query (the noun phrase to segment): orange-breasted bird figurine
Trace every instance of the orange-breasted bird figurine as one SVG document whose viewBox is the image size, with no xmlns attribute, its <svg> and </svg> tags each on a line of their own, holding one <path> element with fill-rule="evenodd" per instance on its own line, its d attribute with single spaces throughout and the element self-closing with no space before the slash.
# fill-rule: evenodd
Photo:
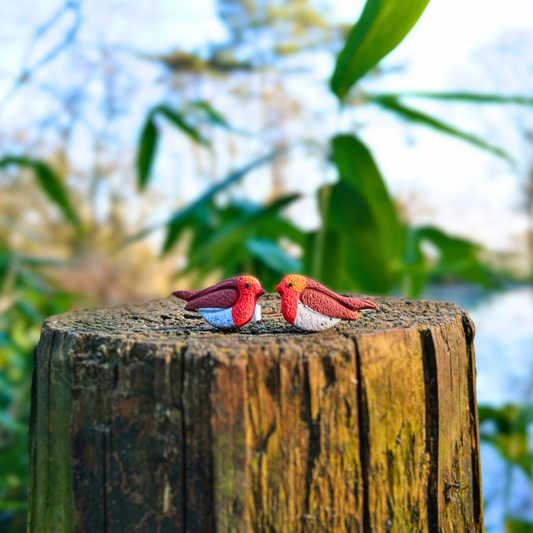
<svg viewBox="0 0 533 533">
<path fill-rule="evenodd" d="M 308 278 L 298 275 L 285 276 L 276 288 L 281 297 L 281 310 L 284 317 L 289 323 L 300 329 L 310 331 L 320 331 L 333 327 L 342 320 L 357 320 L 356 311 L 366 309 L 377 309 L 376 304 L 368 300 L 345 297 L 338 295 L 320 284 Z"/>
<path fill-rule="evenodd" d="M 257 279 L 250 276 L 239 276 L 221 282 L 205 289 L 197 291 L 184 290 L 174 292 L 173 295 L 188 302 L 184 309 L 190 311 L 195 310 L 210 324 L 218 328 L 225 329 L 242 326 L 250 322 L 255 322 L 261 320 L 261 308 L 257 303 L 258 298 L 265 293 Z"/>
</svg>

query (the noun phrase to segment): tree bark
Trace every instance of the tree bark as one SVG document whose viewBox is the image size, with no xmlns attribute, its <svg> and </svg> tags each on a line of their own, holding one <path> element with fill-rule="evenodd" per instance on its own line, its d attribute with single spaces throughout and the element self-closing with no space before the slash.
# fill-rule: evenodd
<svg viewBox="0 0 533 533">
<path fill-rule="evenodd" d="M 308 334 L 293 329 L 280 315 L 278 296 L 262 297 L 263 321 L 228 333 L 216 331 L 196 314 L 185 312 L 182 303 L 173 297 L 144 304 L 78 311 L 46 320 L 35 356 L 30 433 L 30 533 L 82 533 L 362 532 L 482 532 L 483 526 L 478 427 L 475 391 L 474 328 L 467 314 L 453 304 L 377 297 L 378 311 L 364 311 L 356 322 L 343 322 L 333 330 Z"/>
</svg>

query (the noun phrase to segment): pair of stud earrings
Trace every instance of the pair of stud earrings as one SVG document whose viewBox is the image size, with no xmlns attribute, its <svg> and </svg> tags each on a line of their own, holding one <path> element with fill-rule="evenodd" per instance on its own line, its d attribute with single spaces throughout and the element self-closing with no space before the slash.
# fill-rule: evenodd
<svg viewBox="0 0 533 533">
<path fill-rule="evenodd" d="M 283 278 L 276 288 L 281 297 L 281 310 L 285 319 L 298 329 L 310 331 L 321 331 L 334 326 L 342 320 L 357 320 L 356 311 L 377 308 L 376 304 L 368 300 L 340 296 L 315 281 L 299 275 L 290 275 Z M 240 327 L 248 323 L 261 320 L 261 307 L 256 303 L 265 292 L 256 278 L 249 276 L 238 276 L 199 291 L 177 291 L 172 294 L 187 302 L 185 310 L 189 311 L 196 310 L 209 324 L 222 329 Z"/>
</svg>

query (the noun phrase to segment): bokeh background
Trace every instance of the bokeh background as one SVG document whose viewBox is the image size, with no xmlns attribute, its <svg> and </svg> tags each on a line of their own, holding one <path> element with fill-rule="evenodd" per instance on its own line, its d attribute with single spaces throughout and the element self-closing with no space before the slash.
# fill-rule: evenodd
<svg viewBox="0 0 533 533">
<path fill-rule="evenodd" d="M 336 289 L 371 294 L 391 294 L 454 301 L 469 311 L 475 323 L 486 531 L 533 532 L 533 11 L 528 0 L 418 0 L 380 3 L 395 6 L 388 19 L 372 19 L 371 10 L 381 2 L 357 0 L 159 0 L 19 0 L 0 3 L 0 532 L 25 532 L 28 472 L 27 433 L 33 350 L 45 317 L 72 309 L 167 296 L 174 288 L 201 287 L 242 272 L 258 275 L 268 291 L 288 272 L 302 272 Z"/>
</svg>

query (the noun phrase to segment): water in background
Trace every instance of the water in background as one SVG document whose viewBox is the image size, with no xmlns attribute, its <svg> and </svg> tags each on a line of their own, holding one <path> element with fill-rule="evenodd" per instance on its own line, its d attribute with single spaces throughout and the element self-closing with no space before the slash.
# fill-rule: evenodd
<svg viewBox="0 0 533 533">
<path fill-rule="evenodd" d="M 469 313 L 476 327 L 475 345 L 477 368 L 477 404 L 499 407 L 506 404 L 533 404 L 533 286 L 509 286 L 505 291 L 488 293 L 474 287 L 457 285 L 459 286 L 432 286 L 426 292 L 424 299 L 449 301 L 457 304 Z M 485 505 L 485 527 L 487 532 L 503 532 L 504 498 L 510 474 L 510 505 L 508 511 L 511 516 L 533 523 L 533 486 L 522 471 L 515 468 L 509 473 L 509 467 L 490 445 L 482 444 L 481 451 L 483 492 Z M 533 441 L 533 432 L 529 442 Z"/>
</svg>

